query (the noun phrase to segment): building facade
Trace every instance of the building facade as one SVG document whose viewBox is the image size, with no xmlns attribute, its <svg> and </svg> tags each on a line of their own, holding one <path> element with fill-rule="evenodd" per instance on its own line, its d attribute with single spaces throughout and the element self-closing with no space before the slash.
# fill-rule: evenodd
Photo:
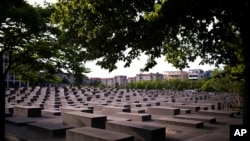
<svg viewBox="0 0 250 141">
<path fill-rule="evenodd" d="M 149 81 L 158 80 L 162 81 L 164 77 L 164 75 L 159 73 L 151 73 L 145 74 L 139 73 L 141 74 L 137 74 L 136 77 L 136 81 Z"/>
<path fill-rule="evenodd" d="M 182 80 L 188 79 L 188 72 L 184 71 L 165 71 L 164 74 L 165 77 L 164 78 L 165 80 L 178 79 L 184 81 Z"/>
<path fill-rule="evenodd" d="M 136 77 L 128 77 L 127 79 L 128 83 L 135 83 L 136 81 Z"/>
<path fill-rule="evenodd" d="M 114 80 L 113 78 L 101 78 L 101 83 L 104 84 L 105 87 L 114 87 L 114 83 L 115 85 Z"/>
<path fill-rule="evenodd" d="M 6 88 L 21 87 L 29 87 L 29 81 L 22 81 L 19 76 L 18 73 L 14 72 L 8 72 L 5 78 L 5 86 Z M 3 72 L 5 72 L 5 68 L 8 66 L 8 62 L 9 58 L 7 56 L 3 56 L 3 61 L 4 59 L 2 66 L 3 64 L 2 69 L 3 67 Z"/>
<path fill-rule="evenodd" d="M 86 76 L 84 76 L 82 80 L 82 84 L 85 85 L 89 85 L 89 78 Z"/>
<path fill-rule="evenodd" d="M 196 80 L 203 79 L 205 75 L 205 72 L 201 69 L 189 69 L 188 75 L 188 79 L 191 80 Z"/>
<path fill-rule="evenodd" d="M 115 86 L 119 85 L 117 86 L 121 87 L 126 87 L 127 83 L 128 83 L 127 76 L 123 75 L 117 75 L 119 76 L 115 76 L 114 79 Z"/>
<path fill-rule="evenodd" d="M 94 86 L 98 86 L 101 82 L 102 84 L 102 79 L 98 77 L 92 77 L 90 78 L 89 79 L 89 85 Z"/>
</svg>

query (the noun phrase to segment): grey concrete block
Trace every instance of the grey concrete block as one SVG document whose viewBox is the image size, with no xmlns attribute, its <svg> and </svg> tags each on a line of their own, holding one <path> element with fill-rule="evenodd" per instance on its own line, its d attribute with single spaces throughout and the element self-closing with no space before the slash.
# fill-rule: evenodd
<svg viewBox="0 0 250 141">
<path fill-rule="evenodd" d="M 219 116 L 226 117 L 234 117 L 234 112 L 232 111 L 228 111 L 214 110 L 201 110 L 197 112 L 199 113 L 198 114 L 204 115 L 208 115 L 218 117 L 216 116 L 221 117 Z"/>
<path fill-rule="evenodd" d="M 58 123 L 48 122 L 37 122 L 33 123 L 28 123 L 26 127 L 26 129 L 30 130 L 34 130 L 40 132 L 45 133 L 51 136 L 55 137 L 64 136 L 66 135 L 66 131 L 67 129 L 71 129 L 72 127 Z"/>
<path fill-rule="evenodd" d="M 63 123 L 73 127 L 93 127 L 98 128 L 105 129 L 105 122 L 107 121 L 107 117 L 103 115 L 94 114 L 81 112 L 75 111 L 73 112 L 66 112 L 62 115 L 63 121 Z"/>
<path fill-rule="evenodd" d="M 133 141 L 134 139 L 132 135 L 130 135 L 122 133 L 115 132 L 106 130 L 94 128 L 88 127 L 81 127 L 83 128 L 78 128 L 67 130 L 66 137 L 66 141 Z"/>
<path fill-rule="evenodd" d="M 102 113 L 106 115 L 114 114 L 118 112 L 130 112 L 131 111 L 130 108 L 119 107 L 111 106 L 105 106 L 103 107 L 102 108 Z"/>
<path fill-rule="evenodd" d="M 121 112 L 117 112 L 115 115 L 119 117 L 131 119 L 133 121 L 150 121 L 151 119 L 151 115 L 146 113 L 131 113 Z"/>
<path fill-rule="evenodd" d="M 13 115 L 15 116 L 30 117 L 41 117 L 41 110 L 43 109 L 37 106 L 15 106 L 14 109 L 14 111 Z"/>
<path fill-rule="evenodd" d="M 175 118 L 184 119 L 195 120 L 202 121 L 208 123 L 216 123 L 216 118 L 214 117 L 206 116 L 196 115 L 190 114 L 192 115 L 178 115 L 174 116 Z"/>
<path fill-rule="evenodd" d="M 198 121 L 192 120 L 182 119 L 167 117 L 164 117 L 155 119 L 156 121 L 156 122 L 165 124 L 176 125 L 181 126 L 192 127 L 199 128 L 203 127 L 203 123 L 202 121 Z"/>
<path fill-rule="evenodd" d="M 165 141 L 165 127 L 161 126 L 146 125 L 142 123 L 138 122 L 128 121 L 108 121 L 106 124 L 106 130 L 114 131 L 122 133 L 129 134 L 134 136 L 134 141 Z"/>
<path fill-rule="evenodd" d="M 148 112 L 149 114 L 162 115 L 176 115 L 180 114 L 180 109 L 178 108 L 169 107 L 165 106 L 153 106 L 155 107 L 150 107 L 148 108 Z"/>
</svg>

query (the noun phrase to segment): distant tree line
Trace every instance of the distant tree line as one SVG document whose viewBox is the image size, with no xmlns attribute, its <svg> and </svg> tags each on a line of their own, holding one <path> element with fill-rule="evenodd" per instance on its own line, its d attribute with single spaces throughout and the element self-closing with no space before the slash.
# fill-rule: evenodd
<svg viewBox="0 0 250 141">
<path fill-rule="evenodd" d="M 176 79 L 172 79 L 170 80 L 159 80 L 147 81 L 143 80 L 135 82 L 130 82 L 127 84 L 127 88 L 138 89 L 148 89 L 146 90 L 153 89 L 168 89 L 177 90 L 194 89 L 200 89 L 204 80 L 190 80 L 186 79 L 184 80 Z"/>
<path fill-rule="evenodd" d="M 164 80 L 144 81 L 130 82 L 127 84 L 127 88 L 138 89 L 163 89 L 180 90 L 184 90 L 188 89 L 206 92 L 225 92 L 236 93 L 237 95 L 242 94 L 244 86 L 244 80 L 242 79 L 235 79 L 224 71 L 216 69 L 212 72 L 212 76 L 208 78 L 204 79 L 195 80 L 183 79 L 185 80 L 176 79 Z"/>
<path fill-rule="evenodd" d="M 214 69 L 211 74 L 212 75 L 203 79 L 195 80 L 184 79 L 182 80 L 178 79 L 162 80 L 158 80 L 148 81 L 144 80 L 132 82 L 130 82 L 124 87 L 125 86 L 120 86 L 117 82 L 114 87 L 117 88 L 138 89 L 143 89 L 147 90 L 154 89 L 165 89 L 178 90 L 176 91 L 183 90 L 193 90 L 205 92 L 224 92 L 233 93 L 231 94 L 242 96 L 243 91 L 245 82 L 244 79 L 240 79 L 236 77 L 230 73 L 230 67 L 226 67 L 222 70 L 218 69 Z M 100 87 L 104 88 L 105 87 L 112 87 L 110 86 L 106 86 L 102 83 L 99 81 L 93 81 L 93 82 L 87 85 L 87 86 L 94 87 Z"/>
</svg>

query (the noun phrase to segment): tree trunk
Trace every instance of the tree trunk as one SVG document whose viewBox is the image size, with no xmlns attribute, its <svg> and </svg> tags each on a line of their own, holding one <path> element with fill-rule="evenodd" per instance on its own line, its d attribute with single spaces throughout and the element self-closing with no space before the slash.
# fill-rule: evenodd
<svg viewBox="0 0 250 141">
<path fill-rule="evenodd" d="M 249 37 L 250 33 L 250 29 L 249 27 L 250 23 L 248 19 L 248 14 L 246 9 L 245 14 L 241 20 L 240 24 L 243 44 L 244 51 L 245 67 L 244 75 L 245 79 L 245 89 L 243 97 L 243 124 L 247 126 L 245 127 L 250 127 L 250 110 L 249 106 L 250 98 L 250 86 L 249 88 L 250 82 L 250 74 L 249 76 L 250 70 L 250 42 Z"/>
<path fill-rule="evenodd" d="M 0 119 L 1 123 L 0 128 L 0 140 L 4 140 L 5 138 L 5 80 L 3 68 L 3 55 L 4 54 L 0 53 L 0 96 L 1 94 L 0 103 Z"/>
</svg>

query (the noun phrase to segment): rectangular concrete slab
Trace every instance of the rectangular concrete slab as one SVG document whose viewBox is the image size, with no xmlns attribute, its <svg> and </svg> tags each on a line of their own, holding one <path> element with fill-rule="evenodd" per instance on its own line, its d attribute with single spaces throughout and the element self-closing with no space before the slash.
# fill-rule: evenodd
<svg viewBox="0 0 250 141">
<path fill-rule="evenodd" d="M 180 114 L 190 114 L 191 112 L 191 110 L 189 109 L 180 109 Z"/>
<path fill-rule="evenodd" d="M 216 116 L 229 117 L 234 117 L 234 112 L 233 111 L 229 111 L 215 110 L 200 110 L 199 109 L 198 114 L 205 115 L 215 116 L 216 118 Z"/>
<path fill-rule="evenodd" d="M 130 112 L 131 111 L 130 108 L 121 107 L 109 106 L 106 106 L 102 107 L 102 113 L 106 115 L 111 115 L 116 113 L 117 112 Z"/>
<path fill-rule="evenodd" d="M 105 123 L 107 120 L 107 116 L 103 115 L 87 113 L 83 112 L 75 111 L 73 112 L 65 112 L 62 116 L 63 120 L 63 124 L 64 123 L 70 126 L 75 127 L 93 127 L 98 128 L 105 129 Z"/>
<path fill-rule="evenodd" d="M 5 112 L 5 117 L 12 117 L 12 113 L 8 112 Z"/>
<path fill-rule="evenodd" d="M 131 119 L 125 118 L 116 117 L 112 116 L 107 116 L 107 121 L 131 121 Z"/>
<path fill-rule="evenodd" d="M 214 117 L 206 116 L 196 115 L 190 114 L 192 115 L 178 115 L 174 116 L 175 118 L 186 119 L 195 120 L 202 121 L 208 123 L 216 123 L 216 118 Z"/>
<path fill-rule="evenodd" d="M 131 111 L 131 113 L 146 113 L 146 108 L 132 108 Z"/>
<path fill-rule="evenodd" d="M 5 121 L 14 125 L 19 126 L 23 126 L 28 124 L 29 123 L 37 122 L 37 120 L 33 118 L 19 117 L 7 117 L 9 118 L 5 118 Z"/>
<path fill-rule="evenodd" d="M 124 134 L 125 133 L 120 133 L 112 131 L 100 129 L 88 127 L 83 127 L 81 128 L 76 128 L 68 130 L 67 129 L 66 137 L 66 141 L 133 141 L 134 139 L 132 135 Z"/>
<path fill-rule="evenodd" d="M 35 130 L 41 132 L 43 132 L 49 134 L 49 135 L 54 137 L 57 136 L 57 137 L 60 136 L 64 136 L 66 135 L 66 131 L 67 129 L 71 129 L 73 127 L 70 127 L 70 126 L 58 123 L 46 122 L 36 122 L 34 123 L 28 123 L 26 127 L 26 129 Z"/>
<path fill-rule="evenodd" d="M 37 106 L 15 106 L 14 109 L 14 111 L 13 115 L 15 116 L 30 117 L 41 117 L 41 110 L 43 109 Z"/>
<path fill-rule="evenodd" d="M 164 117 L 155 119 L 157 121 L 155 122 L 161 123 L 175 125 L 181 126 L 192 127 L 199 128 L 203 127 L 203 123 L 202 121 L 198 121 L 192 120 L 182 119 L 167 117 Z"/>
<path fill-rule="evenodd" d="M 151 115 L 146 113 L 133 113 L 121 112 L 117 112 L 115 115 L 119 117 L 131 119 L 133 121 L 150 121 L 151 119 Z"/>
<path fill-rule="evenodd" d="M 215 105 L 210 103 L 197 103 L 199 104 L 198 105 L 203 106 L 207 106 L 208 108 L 208 110 L 215 110 Z M 194 104 L 197 105 L 197 104 L 193 103 L 190 104 Z"/>
<path fill-rule="evenodd" d="M 185 109 L 190 109 L 192 113 L 197 112 L 199 109 L 200 111 L 200 106 L 192 105 L 173 105 L 172 107 L 176 108 Z"/>
<path fill-rule="evenodd" d="M 42 111 L 42 115 L 46 115 L 59 116 L 61 115 L 61 111 L 52 109 L 43 109 Z"/>
<path fill-rule="evenodd" d="M 165 127 L 163 126 L 156 126 L 143 124 L 142 122 L 124 121 L 108 121 L 106 124 L 106 130 L 114 131 L 122 133 L 129 134 L 134 136 L 134 141 L 165 141 Z"/>
<path fill-rule="evenodd" d="M 64 106 L 60 108 L 62 113 L 66 112 L 79 111 L 89 113 L 93 113 L 93 109 L 87 108 L 88 107 L 84 108 L 77 108 L 68 106 Z"/>
<path fill-rule="evenodd" d="M 180 109 L 178 108 L 169 107 L 165 106 L 155 106 L 153 107 L 149 107 L 147 112 L 150 114 L 161 115 L 176 115 L 180 114 Z"/>
</svg>

